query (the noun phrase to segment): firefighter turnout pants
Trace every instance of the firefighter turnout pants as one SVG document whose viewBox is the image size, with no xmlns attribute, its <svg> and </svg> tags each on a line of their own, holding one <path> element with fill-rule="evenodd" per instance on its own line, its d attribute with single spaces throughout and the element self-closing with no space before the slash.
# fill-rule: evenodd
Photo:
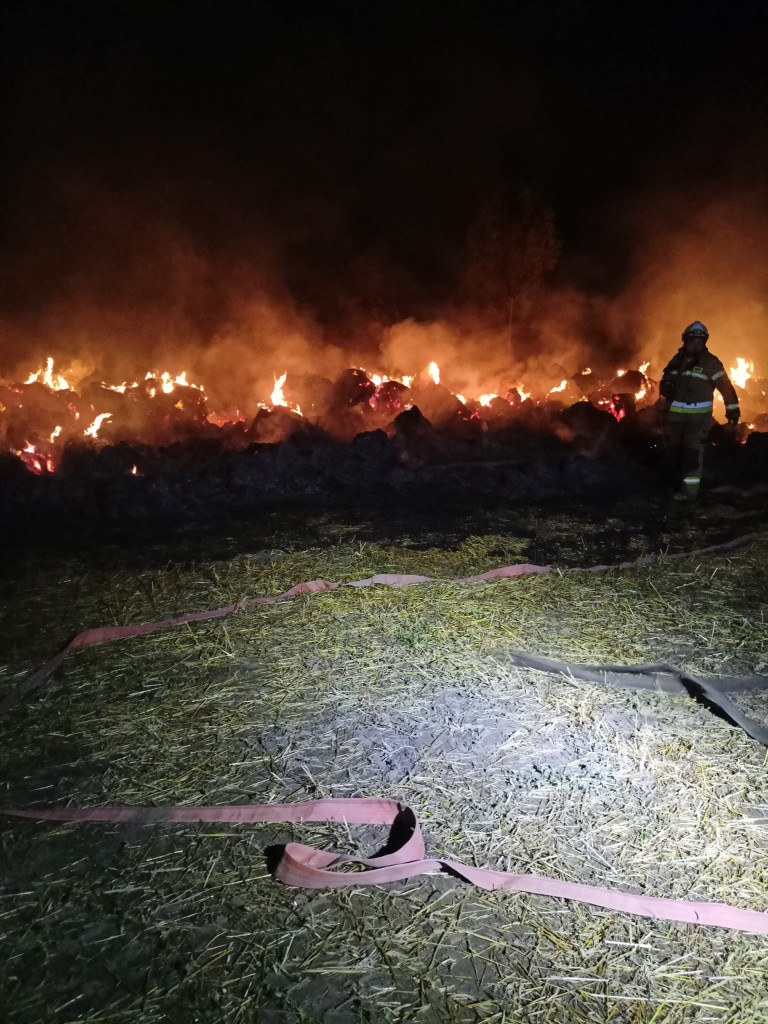
<svg viewBox="0 0 768 1024">
<path fill-rule="evenodd" d="M 668 414 L 665 425 L 664 440 L 666 455 L 673 484 L 679 494 L 692 498 L 697 497 L 700 485 L 705 445 L 708 437 L 711 423 L 711 409 L 700 413 Z"/>
</svg>

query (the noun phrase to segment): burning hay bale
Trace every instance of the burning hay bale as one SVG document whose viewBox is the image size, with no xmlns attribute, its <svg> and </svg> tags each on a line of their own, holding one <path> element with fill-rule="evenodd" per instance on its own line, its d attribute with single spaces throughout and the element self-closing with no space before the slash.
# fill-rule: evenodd
<svg viewBox="0 0 768 1024">
<path fill-rule="evenodd" d="M 332 380 L 309 373 L 275 375 L 269 404 L 261 401 L 254 417 L 233 408 L 227 416 L 210 412 L 204 387 L 189 383 L 186 374 L 149 373 L 131 383 L 107 384 L 92 378 L 79 382 L 77 391 L 64 376 L 54 374 L 53 361 L 20 385 L 5 384 L 0 394 L 0 430 L 8 447 L 31 473 L 48 479 L 44 485 L 13 489 L 0 496 L 0 519 L 6 522 L 24 520 L 26 503 L 33 501 L 40 516 L 55 508 L 58 513 L 89 515 L 89 505 L 109 509 L 108 518 L 121 518 L 120 501 L 130 519 L 149 513 L 150 492 L 161 488 L 165 513 L 187 516 L 189 509 L 221 510 L 244 500 L 249 505 L 304 496 L 323 501 L 345 487 L 356 493 L 381 491 L 411 493 L 422 489 L 478 495 L 491 486 L 512 498 L 595 496 L 601 491 L 615 494 L 656 488 L 654 464 L 658 464 L 658 414 L 652 403 L 653 384 L 644 370 L 585 372 L 533 396 L 522 387 L 506 386 L 475 398 L 455 394 L 441 379 L 436 363 L 421 377 L 388 378 L 352 366 Z M 718 454 L 707 472 L 712 483 L 739 486 L 764 470 L 757 455 L 759 442 L 735 447 L 763 424 L 758 414 L 738 435 L 716 430 L 711 437 Z M 393 439 L 384 459 L 378 447 L 372 452 L 379 477 L 362 460 L 353 439 L 380 429 Z M 118 448 L 118 454 L 91 459 L 86 449 Z M 744 368 L 742 384 L 754 384 L 751 396 L 763 391 Z M 198 463 L 201 440 L 216 443 Z M 485 471 L 502 462 L 509 468 L 502 474 Z M 263 457 L 272 446 L 287 446 L 287 451 Z M 181 492 L 194 481 L 195 497 Z M 166 453 L 173 445 L 181 445 L 171 459 Z M 64 493 L 77 480 L 77 492 Z M 101 497 L 88 497 L 92 485 Z M 72 445 L 85 449 L 75 456 Z M 399 453 L 397 464 L 388 456 Z"/>
</svg>

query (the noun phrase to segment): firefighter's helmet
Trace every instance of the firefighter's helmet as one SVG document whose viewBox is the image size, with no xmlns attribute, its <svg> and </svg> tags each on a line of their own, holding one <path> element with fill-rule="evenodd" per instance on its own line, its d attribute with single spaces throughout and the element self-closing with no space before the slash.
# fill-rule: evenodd
<svg viewBox="0 0 768 1024">
<path fill-rule="evenodd" d="M 687 337 L 701 337 L 707 340 L 710 334 L 704 324 L 699 321 L 695 321 L 687 326 L 682 335 L 682 339 L 684 342 Z"/>
</svg>

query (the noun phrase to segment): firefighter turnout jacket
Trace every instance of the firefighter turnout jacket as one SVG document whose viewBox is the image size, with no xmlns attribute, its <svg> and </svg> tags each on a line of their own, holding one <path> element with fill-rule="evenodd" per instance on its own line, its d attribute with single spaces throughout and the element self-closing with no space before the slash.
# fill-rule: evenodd
<svg viewBox="0 0 768 1024">
<path fill-rule="evenodd" d="M 698 356 L 690 356 L 682 346 L 665 368 L 659 389 L 662 398 L 669 402 L 669 416 L 676 419 L 683 416 L 712 415 L 714 390 L 718 390 L 723 398 L 728 418 L 739 413 L 739 404 L 735 390 L 720 360 L 705 348 Z"/>
</svg>

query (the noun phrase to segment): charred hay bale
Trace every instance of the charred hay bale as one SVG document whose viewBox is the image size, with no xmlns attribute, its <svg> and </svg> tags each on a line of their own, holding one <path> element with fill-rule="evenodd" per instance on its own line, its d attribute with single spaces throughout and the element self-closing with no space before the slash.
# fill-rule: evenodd
<svg viewBox="0 0 768 1024">
<path fill-rule="evenodd" d="M 440 436 L 450 443 L 476 445 L 483 440 L 485 432 L 483 421 L 476 415 L 472 415 L 469 409 L 465 408 L 440 423 L 439 430 Z"/>
<path fill-rule="evenodd" d="M 24 487 L 28 478 L 35 476 L 26 467 L 22 460 L 10 452 L 0 451 L 0 491 L 5 496 L 15 488 Z"/>
<path fill-rule="evenodd" d="M 98 449 L 95 445 L 78 440 L 66 442 L 61 451 L 58 467 L 58 473 L 64 479 L 73 480 L 79 478 L 87 479 L 96 477 L 99 455 Z"/>
<path fill-rule="evenodd" d="M 222 449 L 245 448 L 251 441 L 248 431 L 248 425 L 244 419 L 234 421 L 228 421 L 219 425 L 208 423 L 205 432 L 206 436 L 217 439 L 221 445 Z"/>
<path fill-rule="evenodd" d="M 248 436 L 251 441 L 261 444 L 275 444 L 285 441 L 296 432 L 304 429 L 305 422 L 302 417 L 286 408 L 281 406 L 270 409 L 260 409 L 247 429 Z"/>
<path fill-rule="evenodd" d="M 101 414 L 108 414 L 110 418 L 102 424 L 101 431 L 104 437 L 116 439 L 157 440 L 156 433 L 152 433 L 152 419 L 153 409 L 150 397 L 140 389 L 129 389 L 122 393 L 106 387 L 97 382 L 83 387 L 77 405 L 86 423 Z"/>
<path fill-rule="evenodd" d="M 331 408 L 342 409 L 366 403 L 373 397 L 376 387 L 367 375 L 364 370 L 357 368 L 349 368 L 341 373 L 334 382 L 331 397 Z"/>
<path fill-rule="evenodd" d="M 333 409 L 322 416 L 316 421 L 316 425 L 334 440 L 339 442 L 350 443 L 358 433 L 365 431 L 370 428 L 372 420 L 372 411 L 369 405 L 365 404 Z M 376 419 L 374 414 L 372 423 L 376 424 Z"/>
<path fill-rule="evenodd" d="M 394 444 L 399 453 L 401 461 L 412 462 L 418 464 L 428 460 L 438 454 L 442 446 L 436 430 L 432 424 L 421 412 L 418 406 L 414 405 L 409 410 L 405 410 L 396 417 L 393 423 L 394 431 Z"/>
<path fill-rule="evenodd" d="M 552 455 L 565 454 L 569 451 L 569 443 L 549 429 L 538 429 L 530 423 L 518 420 L 496 431 L 488 440 L 485 450 L 498 453 L 500 457 L 517 457 L 525 459 L 538 458 L 545 458 Z"/>
<path fill-rule="evenodd" d="M 757 459 L 764 467 L 768 462 L 768 432 L 756 430 L 750 432 L 744 446 L 746 452 L 751 459 Z"/>
<path fill-rule="evenodd" d="M 397 457 L 394 447 L 386 432 L 380 429 L 363 432 L 355 436 L 351 448 L 358 459 L 375 464 L 381 468 L 385 468 L 393 463 Z"/>
<path fill-rule="evenodd" d="M 384 382 L 377 387 L 371 403 L 377 412 L 383 411 L 389 413 L 396 413 L 403 410 L 406 404 L 410 403 L 411 389 L 401 382 L 394 380 L 389 380 Z"/>
<path fill-rule="evenodd" d="M 5 388 L 2 399 L 5 410 L 2 414 L 2 433 L 5 443 L 14 448 L 24 448 L 29 442 L 37 445 L 46 441 L 58 426 L 65 432 L 78 430 L 72 391 L 54 391 L 38 382 Z"/>
<path fill-rule="evenodd" d="M 244 452 L 230 454 L 227 459 L 228 467 L 228 482 L 237 499 L 245 497 L 249 501 L 287 501 L 309 494 L 315 494 L 318 490 L 318 472 L 313 463 L 313 451 L 303 452 L 291 446 L 280 444 L 253 444 Z"/>
<path fill-rule="evenodd" d="M 708 444 L 722 450 L 729 450 L 734 451 L 741 446 L 741 438 L 738 430 L 734 429 L 731 425 L 713 421 L 708 437 Z"/>
<path fill-rule="evenodd" d="M 410 397 L 415 407 L 417 406 L 431 423 L 439 424 L 464 411 L 463 403 L 443 385 L 429 382 L 413 389 Z"/>
<path fill-rule="evenodd" d="M 296 374 L 292 372 L 287 375 L 283 390 L 290 405 L 298 405 L 305 417 L 315 418 L 325 413 L 333 404 L 334 384 L 330 379 L 314 374 Z"/>
<path fill-rule="evenodd" d="M 559 419 L 574 435 L 575 441 L 602 442 L 614 437 L 618 426 L 617 422 L 611 414 L 598 409 L 589 401 L 583 401 L 574 404 L 561 413 Z"/>
<path fill-rule="evenodd" d="M 335 482 L 352 490 L 366 489 L 385 479 L 397 458 L 397 448 L 382 429 L 359 433 L 350 445 L 340 447 L 334 454 L 333 465 L 329 467 L 329 474 Z"/>
<path fill-rule="evenodd" d="M 619 454 L 604 454 L 597 458 L 581 455 L 570 458 L 563 464 L 563 493 L 570 493 L 586 498 L 596 498 L 604 495 L 607 500 L 629 494 L 650 492 L 657 488 L 658 484 L 655 474 L 650 470 Z"/>
</svg>

